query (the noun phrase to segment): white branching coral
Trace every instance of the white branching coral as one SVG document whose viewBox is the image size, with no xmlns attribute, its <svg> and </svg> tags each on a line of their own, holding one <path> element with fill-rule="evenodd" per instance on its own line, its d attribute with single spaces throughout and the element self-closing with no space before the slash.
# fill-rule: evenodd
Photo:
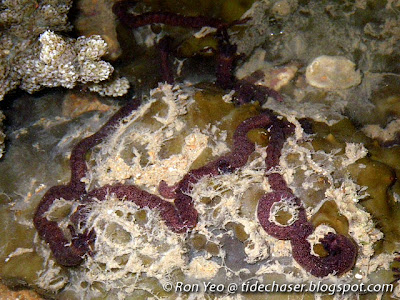
<svg viewBox="0 0 400 300">
<path fill-rule="evenodd" d="M 25 72 L 25 68 L 26 58 L 38 52 L 38 44 L 37 37 L 47 30 L 62 31 L 69 31 L 71 27 L 67 20 L 67 14 L 72 4 L 72 0 L 44 0 L 39 2 L 28 0 L 22 0 L 16 1 L 8 0 L 0 1 L 0 100 L 2 100 L 5 94 L 19 86 L 21 81 L 21 71 Z"/>
<path fill-rule="evenodd" d="M 99 59 L 107 53 L 107 44 L 100 36 L 94 35 L 90 37 L 81 37 L 77 39 L 65 38 L 52 32 L 65 32 L 72 29 L 67 20 L 67 14 L 72 4 L 72 0 L 44 0 L 39 2 L 28 0 L 13 1 L 9 0 L 0 1 L 0 101 L 9 92 L 18 87 L 32 93 L 43 87 L 53 87 L 60 86 L 72 89 L 77 83 L 98 83 L 108 78 L 113 71 L 113 67 L 108 63 Z M 117 79 L 113 82 L 109 82 L 106 86 L 96 87 L 96 91 L 103 95 L 120 96 L 126 93 L 129 86 L 127 80 Z"/>
<path fill-rule="evenodd" d="M 108 81 L 97 83 L 95 83 L 89 86 L 90 91 L 99 93 L 102 96 L 108 96 L 117 97 L 126 94 L 129 88 L 129 80 L 124 77 L 120 78 L 118 78 L 112 81 Z"/>
<path fill-rule="evenodd" d="M 25 64 L 18 70 L 21 77 L 21 83 L 20 87 L 30 93 L 37 91 L 43 86 L 48 87 L 62 86 L 68 88 L 74 87 L 77 82 L 85 83 L 90 82 L 99 82 L 108 78 L 114 69 L 109 63 L 100 60 L 100 57 L 106 53 L 107 46 L 100 36 L 84 37 L 80 37 L 76 40 L 63 38 L 51 31 L 47 31 L 40 35 L 39 42 L 41 43 L 39 56 L 33 55 L 27 59 Z"/>
</svg>

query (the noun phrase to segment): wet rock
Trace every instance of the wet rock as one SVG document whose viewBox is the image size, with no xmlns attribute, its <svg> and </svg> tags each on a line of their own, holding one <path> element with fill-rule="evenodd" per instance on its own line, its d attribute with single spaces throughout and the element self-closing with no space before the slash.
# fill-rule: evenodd
<svg viewBox="0 0 400 300">
<path fill-rule="evenodd" d="M 281 0 L 276 2 L 275 2 L 272 7 L 272 10 L 273 14 L 281 17 L 288 16 L 293 10 L 297 3 L 295 1 Z"/>
<path fill-rule="evenodd" d="M 112 6 L 115 1 L 111 0 L 84 0 L 78 2 L 79 15 L 74 25 L 79 34 L 86 36 L 97 35 L 101 35 L 102 39 L 107 43 L 108 47 L 107 59 L 114 60 L 118 58 L 121 54 L 121 49 L 117 39 L 116 28 L 116 18 L 112 12 Z"/>
<path fill-rule="evenodd" d="M 99 100 L 97 96 L 90 94 L 85 94 L 73 92 L 69 92 L 64 98 L 62 106 L 62 115 L 66 117 L 73 118 L 77 117 L 82 114 L 91 111 L 100 111 L 104 112 L 109 110 L 110 106 L 103 103 Z"/>
</svg>

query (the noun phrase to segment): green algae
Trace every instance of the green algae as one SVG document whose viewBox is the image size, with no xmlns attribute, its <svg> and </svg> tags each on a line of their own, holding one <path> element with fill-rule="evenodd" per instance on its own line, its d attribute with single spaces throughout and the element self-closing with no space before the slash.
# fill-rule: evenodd
<svg viewBox="0 0 400 300">
<path fill-rule="evenodd" d="M 361 160 L 357 163 L 367 166 L 357 170 L 357 165 L 349 167 L 350 174 L 355 178 L 358 184 L 368 187 L 367 192 L 370 196 L 361 202 L 361 205 L 367 209 L 374 217 L 374 219 L 380 229 L 381 229 L 385 236 L 378 251 L 393 251 L 397 248 L 396 244 L 400 241 L 400 232 L 396 224 L 400 221 L 400 210 L 397 204 L 393 202 L 391 187 L 394 183 L 396 179 L 395 173 L 393 171 L 388 165 L 366 158 Z"/>
<path fill-rule="evenodd" d="M 213 48 L 216 52 L 218 48 L 218 43 L 213 35 L 207 35 L 201 38 L 190 37 L 181 43 L 177 50 L 178 55 L 182 57 L 189 57 L 197 55 L 207 56 L 211 56 L 214 54 L 209 50 Z"/>
<path fill-rule="evenodd" d="M 341 215 L 335 202 L 331 201 L 326 201 L 321 207 L 316 214 L 311 217 L 310 222 L 316 227 L 322 224 L 328 225 L 334 229 L 338 234 L 348 235 L 348 221 L 345 216 Z"/>
</svg>

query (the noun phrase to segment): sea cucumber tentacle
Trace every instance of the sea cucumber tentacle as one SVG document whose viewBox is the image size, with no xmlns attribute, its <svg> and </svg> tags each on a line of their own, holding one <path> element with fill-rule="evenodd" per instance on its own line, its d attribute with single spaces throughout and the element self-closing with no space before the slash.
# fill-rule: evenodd
<svg viewBox="0 0 400 300">
<path fill-rule="evenodd" d="M 270 140 L 266 151 L 267 155 L 265 160 L 267 177 L 273 192 L 265 194 L 259 201 L 257 210 L 257 214 L 260 224 L 267 233 L 276 238 L 283 240 L 290 240 L 292 248 L 292 253 L 293 257 L 302 267 L 313 275 L 319 277 L 323 277 L 330 274 L 341 275 L 349 270 L 354 266 L 357 254 L 357 247 L 350 239 L 345 236 L 332 233 L 325 235 L 320 241 L 324 248 L 329 254 L 325 257 L 321 257 L 311 254 L 311 246 L 307 238 L 314 230 L 314 226 L 307 220 L 306 211 L 299 198 L 295 197 L 293 193 L 285 181 L 282 175 L 273 170 L 278 167 L 282 149 L 287 137 L 294 132 L 294 126 L 287 122 L 278 120 L 276 117 L 270 129 Z M 276 223 L 270 220 L 271 209 L 275 202 L 289 201 L 296 206 L 297 212 L 297 218 L 292 224 L 287 226 Z"/>
</svg>

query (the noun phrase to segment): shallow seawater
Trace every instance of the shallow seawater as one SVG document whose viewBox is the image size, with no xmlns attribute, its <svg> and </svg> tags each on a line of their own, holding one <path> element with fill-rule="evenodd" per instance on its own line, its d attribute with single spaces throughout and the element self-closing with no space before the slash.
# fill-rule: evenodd
<svg viewBox="0 0 400 300">
<path fill-rule="evenodd" d="M 47 90 L 35 95 L 9 95 L 2 108 L 7 117 L 7 152 L 0 162 L 0 279 L 11 288 L 32 288 L 44 297 L 63 299 L 264 299 L 267 293 L 250 291 L 250 284 L 278 284 L 283 290 L 288 284 L 323 285 L 322 294 L 298 292 L 268 293 L 268 299 L 356 299 L 370 299 L 400 297 L 397 284 L 395 293 L 349 293 L 333 296 L 325 288 L 392 283 L 397 273 L 391 270 L 400 266 L 396 259 L 400 240 L 400 151 L 398 129 L 400 114 L 400 33 L 397 25 L 400 21 L 400 3 L 393 1 L 358 1 L 354 2 L 281 0 L 277 1 L 203 1 L 194 5 L 192 1 L 139 1 L 136 12 L 161 10 L 190 15 L 207 15 L 231 22 L 244 15 L 251 18 L 247 23 L 230 29 L 230 42 L 238 45 L 238 51 L 245 54 L 237 62 L 237 77 L 278 88 L 285 101 L 279 102 L 270 97 L 264 105 L 254 102 L 239 106 L 232 99 L 231 90 L 224 90 L 214 85 L 217 41 L 212 33 L 196 39 L 195 30 L 156 25 L 132 31 L 119 24 L 116 28 L 123 55 L 113 63 L 118 73 L 128 78 L 134 88 L 129 96 L 116 100 L 81 91 Z M 141 97 L 142 104 L 104 140 L 85 155 L 89 170 L 84 179 L 88 191 L 119 183 L 136 186 L 160 197 L 159 184 L 164 181 L 171 186 L 179 181 L 191 170 L 199 168 L 232 150 L 234 131 L 243 122 L 267 109 L 296 125 L 296 132 L 284 143 L 278 171 L 306 209 L 308 219 L 315 229 L 313 248 L 315 255 L 325 257 L 328 253 L 317 240 L 329 230 L 350 238 L 357 247 L 357 258 L 352 269 L 340 276 L 315 277 L 305 271 L 293 258 L 290 242 L 273 238 L 262 228 L 257 217 L 258 201 L 272 189 L 265 174 L 265 154 L 271 137 L 268 128 L 253 129 L 247 136 L 257 146 L 245 165 L 231 173 L 203 178 L 194 185 L 190 193 L 199 214 L 197 226 L 185 234 L 174 233 L 165 224 L 157 210 L 143 208 L 110 194 L 102 201 L 94 201 L 88 207 L 86 228 L 95 229 L 96 237 L 92 255 L 85 255 L 83 263 L 75 267 L 63 267 L 56 262 L 46 242 L 40 239 L 33 224 L 33 215 L 45 192 L 53 186 L 67 184 L 70 176 L 69 156 L 74 146 L 82 139 L 96 132 L 130 97 Z M 355 65 L 349 76 L 360 76 L 360 82 L 351 87 L 330 89 L 314 86 L 306 76 L 306 69 L 314 59 L 323 55 L 344 57 Z M 143 36 L 159 38 L 166 35 L 174 37 L 171 65 L 176 79 L 176 85 L 161 84 L 159 53 L 156 47 L 145 45 Z M 78 201 L 56 200 L 47 217 L 58 222 L 66 233 Z M 291 206 L 276 208 L 275 222 L 285 227 L 296 214 Z M 229 293 L 228 284 L 237 284 L 244 291 Z M 103 2 L 111 8 L 112 0 Z"/>
</svg>

